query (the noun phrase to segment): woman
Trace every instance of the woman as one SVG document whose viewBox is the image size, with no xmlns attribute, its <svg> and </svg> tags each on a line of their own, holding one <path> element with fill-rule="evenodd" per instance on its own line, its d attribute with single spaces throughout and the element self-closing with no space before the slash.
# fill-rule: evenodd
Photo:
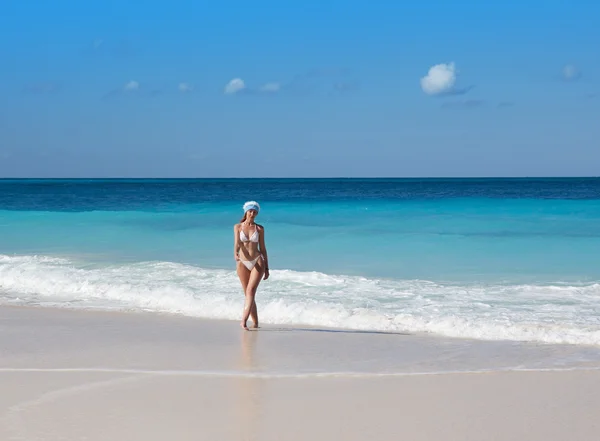
<svg viewBox="0 0 600 441">
<path fill-rule="evenodd" d="M 234 226 L 234 258 L 237 263 L 237 272 L 245 294 L 245 303 L 241 325 L 243 329 L 248 330 L 247 323 L 249 316 L 254 324 L 253 328 L 258 328 L 259 324 L 255 297 L 257 288 L 262 278 L 268 279 L 269 275 L 267 252 L 265 245 L 264 234 L 264 227 L 255 223 L 255 219 L 259 212 L 260 208 L 259 204 L 254 201 L 248 201 L 243 205 L 244 215 L 240 222 Z"/>
</svg>

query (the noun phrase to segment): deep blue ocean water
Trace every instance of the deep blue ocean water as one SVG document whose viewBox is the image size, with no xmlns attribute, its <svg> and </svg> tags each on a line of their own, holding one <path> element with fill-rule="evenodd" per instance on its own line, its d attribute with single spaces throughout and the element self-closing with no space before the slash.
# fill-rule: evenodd
<svg viewBox="0 0 600 441">
<path fill-rule="evenodd" d="M 600 345 L 600 178 L 546 179 L 292 179 L 120 180 L 0 180 L 0 303 L 163 311 L 213 318 L 239 318 L 242 295 L 233 262 L 233 224 L 241 219 L 243 202 L 250 199 L 259 201 L 262 208 L 257 221 L 265 226 L 272 278 L 259 286 L 259 305 L 263 322 L 340 326 L 362 329 L 424 331 L 450 336 Z"/>
</svg>

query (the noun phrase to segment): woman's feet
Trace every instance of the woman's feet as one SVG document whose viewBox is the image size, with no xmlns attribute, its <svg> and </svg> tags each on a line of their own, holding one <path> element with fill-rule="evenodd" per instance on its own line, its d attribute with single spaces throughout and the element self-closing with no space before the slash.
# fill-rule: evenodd
<svg viewBox="0 0 600 441">
<path fill-rule="evenodd" d="M 244 330 L 248 331 L 249 329 L 246 323 L 242 321 L 240 324 L 240 325 Z M 253 329 L 257 329 L 259 328 L 259 324 L 258 323 L 254 323 L 252 327 Z"/>
</svg>

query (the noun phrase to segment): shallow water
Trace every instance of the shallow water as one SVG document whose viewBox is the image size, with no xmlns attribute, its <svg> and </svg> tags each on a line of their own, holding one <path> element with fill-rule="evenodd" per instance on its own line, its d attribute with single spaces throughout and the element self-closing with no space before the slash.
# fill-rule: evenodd
<svg viewBox="0 0 600 441">
<path fill-rule="evenodd" d="M 510 179 L 236 180 L 0 180 L 0 303 L 173 312 L 198 317 L 238 319 L 242 294 L 232 260 L 232 225 L 240 219 L 244 200 L 258 199 L 262 207 L 258 222 L 265 226 L 272 277 L 258 288 L 262 322 L 408 332 L 428 332 L 438 335 L 481 339 L 600 345 L 600 179 Z"/>
</svg>

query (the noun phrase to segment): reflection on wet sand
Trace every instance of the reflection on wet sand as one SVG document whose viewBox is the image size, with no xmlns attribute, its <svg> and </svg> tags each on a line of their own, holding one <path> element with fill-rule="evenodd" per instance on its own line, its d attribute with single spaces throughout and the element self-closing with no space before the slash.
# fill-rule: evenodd
<svg viewBox="0 0 600 441">
<path fill-rule="evenodd" d="M 259 439 L 258 432 L 260 426 L 261 410 L 261 394 L 263 383 L 262 379 L 249 376 L 239 376 L 238 381 L 237 393 L 240 395 L 236 399 L 238 411 L 238 416 L 236 419 L 240 440 L 249 441 L 254 441 Z M 243 373 L 254 373 L 257 369 L 257 365 L 255 355 L 259 331 L 248 331 L 246 332 L 241 332 L 241 353 L 239 370 Z"/>
</svg>

